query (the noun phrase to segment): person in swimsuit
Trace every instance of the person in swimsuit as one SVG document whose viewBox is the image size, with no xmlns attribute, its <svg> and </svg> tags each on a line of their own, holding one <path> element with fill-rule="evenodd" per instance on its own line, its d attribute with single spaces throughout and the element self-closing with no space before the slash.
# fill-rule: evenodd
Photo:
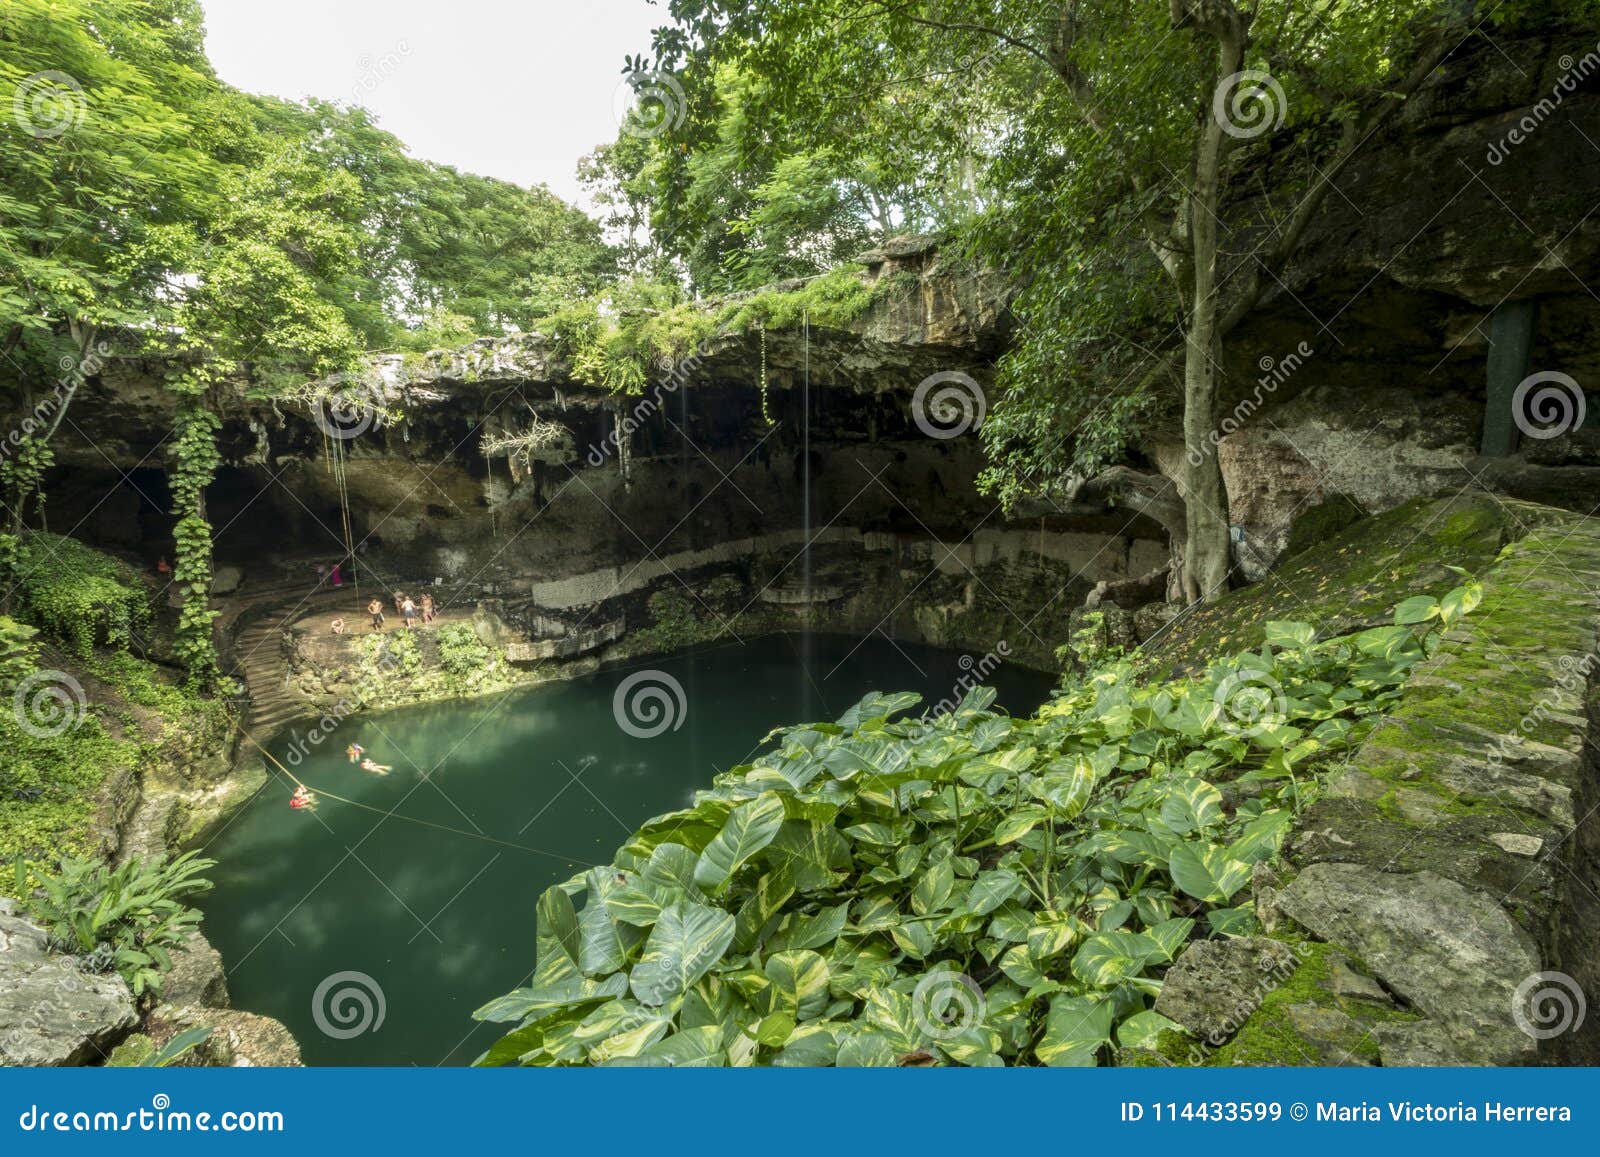
<svg viewBox="0 0 1600 1157">
<path fill-rule="evenodd" d="M 346 752 L 349 762 L 354 763 L 360 761 L 365 754 L 365 749 L 358 743 L 352 743 L 347 746 Z"/>
<path fill-rule="evenodd" d="M 342 635 L 345 631 L 345 620 L 341 617 L 336 617 L 332 620 L 331 627 L 332 633 L 336 635 Z"/>
<path fill-rule="evenodd" d="M 362 759 L 361 765 L 362 769 L 375 774 L 386 775 L 392 770 L 392 766 L 378 764 L 370 758 Z"/>
<path fill-rule="evenodd" d="M 367 607 L 368 612 L 371 617 L 371 629 L 382 631 L 385 621 L 382 602 L 375 596 L 369 603 Z"/>
<path fill-rule="evenodd" d="M 297 810 L 307 809 L 315 810 L 316 798 L 312 792 L 302 784 L 297 787 L 290 800 L 290 808 Z"/>
<path fill-rule="evenodd" d="M 405 625 L 408 630 L 414 628 L 417 616 L 417 607 L 411 598 L 406 597 L 402 603 L 401 610 Z"/>
<path fill-rule="evenodd" d="M 435 619 L 435 603 L 431 594 L 423 594 L 421 604 L 422 619 L 425 624 L 430 623 Z"/>
</svg>

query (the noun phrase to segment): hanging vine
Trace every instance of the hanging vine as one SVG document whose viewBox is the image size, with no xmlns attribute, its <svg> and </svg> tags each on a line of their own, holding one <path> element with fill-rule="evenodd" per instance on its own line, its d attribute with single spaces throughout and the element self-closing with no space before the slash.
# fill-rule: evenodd
<svg viewBox="0 0 1600 1157">
<path fill-rule="evenodd" d="M 759 393 L 762 415 L 765 423 L 769 428 L 775 424 L 770 409 L 768 393 L 767 347 L 766 324 L 758 325 L 760 340 Z"/>
<path fill-rule="evenodd" d="M 0 610 L 9 611 L 13 600 L 14 580 L 21 567 L 25 524 L 25 511 L 30 498 L 42 511 L 45 499 L 42 483 L 43 475 L 54 463 L 53 451 L 47 442 L 25 435 L 17 441 L 10 455 L 0 461 L 0 492 L 10 513 L 7 530 L 0 533 L 0 579 L 5 585 L 5 595 L 0 601 Z"/>
<path fill-rule="evenodd" d="M 221 459 L 215 444 L 221 421 L 198 399 L 179 412 L 173 444 L 173 464 L 168 472 L 175 510 L 179 517 L 173 533 L 176 545 L 174 575 L 182 600 L 174 648 L 193 685 L 213 686 L 221 676 L 212 627 L 218 613 L 210 608 L 209 601 L 213 574 L 212 528 L 205 514 L 204 494 Z"/>
</svg>

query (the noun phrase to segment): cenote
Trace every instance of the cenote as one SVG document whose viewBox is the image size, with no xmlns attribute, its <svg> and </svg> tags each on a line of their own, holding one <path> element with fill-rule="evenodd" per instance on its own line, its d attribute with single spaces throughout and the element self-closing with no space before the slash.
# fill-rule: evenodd
<svg viewBox="0 0 1600 1157">
<path fill-rule="evenodd" d="M 345 796 L 376 811 L 322 797 L 313 815 L 286 806 L 292 787 L 280 776 L 238 814 L 207 852 L 218 860 L 205 912 L 207 934 L 223 955 L 233 1006 L 280 1019 L 294 1032 L 309 1065 L 469 1064 L 498 1033 L 471 1020 L 475 1007 L 526 981 L 533 964 L 536 899 L 543 889 L 611 856 L 634 828 L 649 817 L 684 806 L 717 772 L 748 760 L 774 725 L 835 718 L 870 690 L 916 690 L 935 705 L 971 676 L 974 657 L 876 636 L 792 635 L 691 652 L 513 694 L 351 717 L 308 751 L 301 728 L 285 730 L 271 747 L 314 790 Z M 618 687 L 642 670 L 664 673 L 684 689 L 681 722 L 653 736 L 628 734 L 612 713 Z M 1048 696 L 1051 677 L 1004 663 L 985 678 L 1012 713 L 1030 712 Z M 347 1004 L 343 1023 L 329 1006 L 342 973 L 360 973 L 354 984 L 382 991 L 382 1023 Z M 352 741 L 393 771 L 382 777 L 363 772 L 345 758 Z M 661 723 L 643 718 L 645 733 Z"/>
</svg>

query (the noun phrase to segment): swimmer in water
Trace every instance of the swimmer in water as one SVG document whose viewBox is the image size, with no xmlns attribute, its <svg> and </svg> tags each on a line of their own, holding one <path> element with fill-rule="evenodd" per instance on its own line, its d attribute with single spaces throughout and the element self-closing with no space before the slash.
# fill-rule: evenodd
<svg viewBox="0 0 1600 1157">
<path fill-rule="evenodd" d="M 362 769 L 369 772 L 377 774 L 386 775 L 392 770 L 392 766 L 379 764 L 369 758 L 362 760 L 361 765 Z"/>
</svg>

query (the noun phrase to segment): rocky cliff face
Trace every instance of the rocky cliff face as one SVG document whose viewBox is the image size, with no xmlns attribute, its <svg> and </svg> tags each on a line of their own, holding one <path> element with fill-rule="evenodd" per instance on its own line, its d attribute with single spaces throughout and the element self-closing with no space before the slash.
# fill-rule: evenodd
<svg viewBox="0 0 1600 1157">
<path fill-rule="evenodd" d="M 789 581 L 817 532 L 897 544 L 904 580 L 884 608 L 828 616 L 835 600 L 802 596 L 814 623 L 866 621 L 937 640 L 993 646 L 996 629 L 1057 644 L 1065 621 L 1032 622 L 1034 606 L 1078 606 L 1095 582 L 1136 579 L 1161 560 L 1161 528 L 1113 508 L 1073 508 L 1010 521 L 973 487 L 983 459 L 975 437 L 917 424 L 915 391 L 931 375 L 968 375 L 985 392 L 1007 329 L 1004 286 L 943 259 L 923 241 L 902 241 L 869 256 L 869 276 L 882 291 L 869 314 L 847 328 L 774 331 L 758 336 L 728 334 L 660 373 L 643 397 L 620 399 L 577 383 L 546 339 L 532 334 L 419 357 L 380 357 L 355 389 L 386 411 L 384 419 L 256 399 L 243 389 L 223 400 L 225 464 L 208 498 L 222 563 L 243 567 L 247 577 L 293 584 L 355 543 L 370 581 L 391 588 L 442 578 L 454 600 L 503 599 L 524 629 L 559 612 L 574 631 L 623 618 L 628 629 L 650 625 L 634 579 L 648 573 L 658 589 L 683 586 L 659 562 L 689 558 L 701 580 L 720 567 L 754 603 Z M 1297 522 L 1385 510 L 1415 495 L 1483 488 L 1578 508 L 1600 488 L 1600 428 L 1592 420 L 1549 438 L 1528 436 L 1513 457 L 1481 458 L 1488 338 L 1505 306 L 1537 302 L 1528 370 L 1560 371 L 1579 386 L 1599 380 L 1600 238 L 1592 191 L 1600 185 L 1600 102 L 1591 70 L 1569 94 L 1562 82 L 1596 46 L 1578 37 L 1498 41 L 1464 50 L 1345 171 L 1290 274 L 1228 341 L 1222 456 L 1242 573 L 1259 579 L 1284 549 Z M 128 549 L 162 541 L 170 528 L 162 458 L 173 415 L 159 366 L 119 360 L 87 387 L 57 448 L 61 466 L 51 484 L 51 524 Z M 483 440 L 537 421 L 554 432 L 524 472 L 482 456 Z M 554 581 L 615 574 L 583 609 L 549 607 L 538 593 Z M 1141 452 L 1170 479 L 1181 476 L 1181 449 L 1158 429 Z M 832 569 L 847 588 L 881 581 L 865 548 Z M 1298 145 L 1288 136 L 1251 187 L 1272 188 Z M 1010 536 L 988 564 L 967 565 L 977 533 Z M 1011 606 L 1001 591 L 1022 592 L 1026 607 Z M 924 587 L 942 571 L 959 583 Z"/>
<path fill-rule="evenodd" d="M 1578 421 L 1600 384 L 1600 216 L 1596 212 L 1600 171 L 1600 50 L 1592 31 L 1547 38 L 1494 37 L 1461 50 L 1344 172 L 1286 277 L 1228 340 L 1222 417 L 1238 427 L 1219 449 L 1245 573 L 1257 578 L 1284 545 L 1296 516 L 1339 495 L 1374 513 L 1420 494 L 1487 489 L 1588 512 L 1600 498 L 1600 420 Z M 1518 454 L 1482 458 L 1487 364 L 1496 315 L 1521 304 L 1537 308 L 1526 373 L 1560 372 L 1577 384 L 1545 417 L 1532 413 Z M 1180 447 L 1158 435 L 1152 453 L 1164 473 L 1179 477 Z M 1263 170 L 1261 188 L 1274 188 L 1275 161 Z M 1287 168 L 1295 145 L 1287 138 L 1278 154 Z"/>
<path fill-rule="evenodd" d="M 1286 568 L 1282 582 L 1263 584 L 1180 624 L 1163 653 L 1192 662 L 1228 640 L 1247 645 L 1265 618 L 1303 618 L 1333 635 L 1385 620 L 1392 605 L 1422 586 L 1437 595 L 1459 579 L 1444 566 L 1459 566 L 1483 581 L 1483 600 L 1409 677 L 1400 700 L 1345 765 L 1331 769 L 1320 798 L 1298 818 L 1277 874 L 1258 866 L 1253 892 L 1257 913 L 1271 938 L 1195 945 L 1175 964 L 1156 1006 L 1193 1034 L 1165 1060 L 1181 1063 L 1351 1065 L 1591 1063 L 1600 1052 L 1600 1030 L 1581 1008 L 1600 980 L 1592 949 L 1600 924 L 1595 892 L 1600 864 L 1592 817 L 1597 785 L 1595 704 L 1600 701 L 1600 531 L 1594 520 L 1515 501 L 1462 496 L 1412 502 L 1315 547 Z"/>
</svg>

